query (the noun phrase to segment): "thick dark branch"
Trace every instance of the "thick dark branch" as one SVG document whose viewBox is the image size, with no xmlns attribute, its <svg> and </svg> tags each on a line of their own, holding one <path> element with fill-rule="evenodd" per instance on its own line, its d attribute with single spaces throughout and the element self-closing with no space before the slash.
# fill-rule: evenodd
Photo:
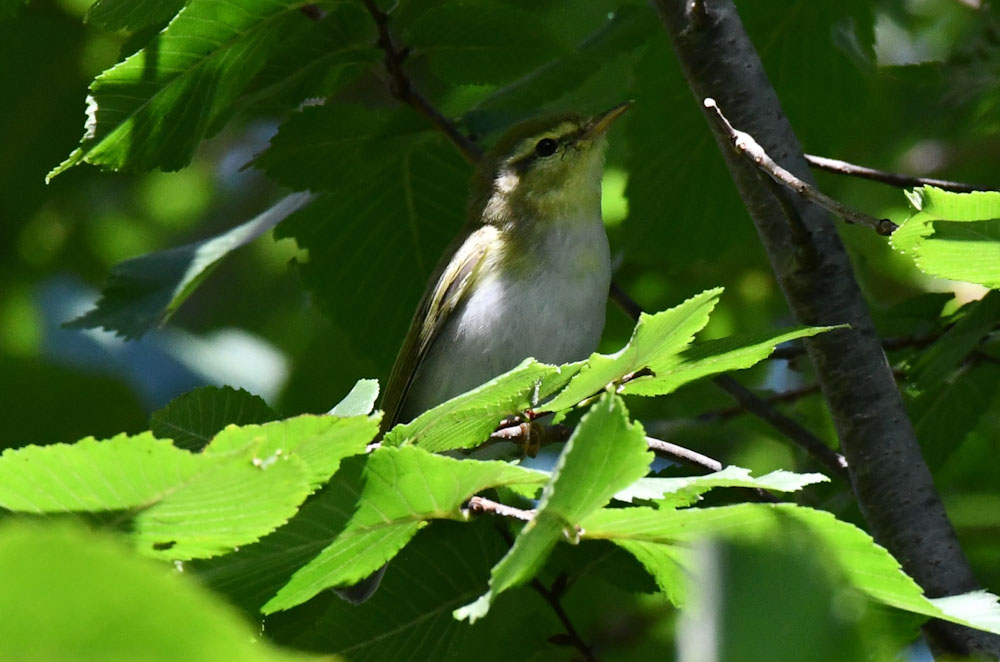
<svg viewBox="0 0 1000 662">
<path fill-rule="evenodd" d="M 844 161 L 810 154 L 806 154 L 805 159 L 812 167 L 836 174 L 844 175 L 867 179 L 902 188 L 911 188 L 928 185 L 955 192 L 994 191 L 999 189 L 988 187 L 983 187 L 947 180 L 919 177 L 884 171 L 858 165 Z"/>
<path fill-rule="evenodd" d="M 811 326 L 849 324 L 850 328 L 820 334 L 805 341 L 846 455 L 855 495 L 876 539 L 893 553 L 905 569 L 932 597 L 959 594 L 979 587 L 961 549 L 934 486 L 848 258 L 828 212 L 803 199 L 790 199 L 805 232 L 798 232 L 776 195 L 758 179 L 759 170 L 730 147 L 730 135 L 710 116 L 709 123 L 727 165 L 760 236 L 789 306 L 799 323 Z M 663 20 L 695 100 L 717 98 L 733 122 L 752 135 L 782 167 L 811 184 L 811 174 L 801 148 L 731 0 L 653 0 Z M 964 655 L 979 652 L 1000 656 L 1000 637 L 935 621 L 927 628 L 935 644 L 950 652 Z"/>
<path fill-rule="evenodd" d="M 378 8 L 374 0 L 363 1 L 378 30 L 379 38 L 377 43 L 385 54 L 384 62 L 389 78 L 390 92 L 400 101 L 411 106 L 430 120 L 459 150 L 471 164 L 479 161 L 483 153 L 479 146 L 461 133 L 454 124 L 447 118 L 425 97 L 416 89 L 402 67 L 406 52 L 395 44 L 388 27 L 389 15 Z"/>
<path fill-rule="evenodd" d="M 879 234 L 885 236 L 890 235 L 899 227 L 889 219 L 878 219 L 850 207 L 824 194 L 814 186 L 800 179 L 790 172 L 776 163 L 749 133 L 735 129 L 713 98 L 705 98 L 703 103 L 727 134 L 733 147 L 773 180 L 806 199 L 824 208 L 849 222 L 864 225 L 873 229 Z"/>
</svg>

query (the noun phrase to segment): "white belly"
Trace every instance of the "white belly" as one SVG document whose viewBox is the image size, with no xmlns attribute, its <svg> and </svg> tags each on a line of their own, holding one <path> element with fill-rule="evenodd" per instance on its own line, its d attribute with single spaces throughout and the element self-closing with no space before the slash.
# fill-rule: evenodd
<svg viewBox="0 0 1000 662">
<path fill-rule="evenodd" d="M 441 402 L 473 388 L 514 367 L 528 357 L 555 364 L 584 359 L 595 350 L 603 330 L 610 279 L 610 261 L 607 240 L 603 227 L 598 219 L 594 222 L 566 224 L 557 232 L 552 232 L 542 245 L 535 246 L 537 266 L 512 276 L 488 278 L 478 283 L 475 290 L 455 312 L 438 335 L 418 370 L 402 410 L 401 420 L 406 421 Z"/>
</svg>

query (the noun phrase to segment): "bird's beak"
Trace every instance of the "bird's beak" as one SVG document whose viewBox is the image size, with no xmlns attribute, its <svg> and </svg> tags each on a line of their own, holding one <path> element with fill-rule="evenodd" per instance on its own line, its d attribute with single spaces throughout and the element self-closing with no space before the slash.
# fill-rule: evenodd
<svg viewBox="0 0 1000 662">
<path fill-rule="evenodd" d="M 598 137 L 607 131 L 611 124 L 627 110 L 628 110 L 634 101 L 626 101 L 601 114 L 597 115 L 590 120 L 580 138 L 586 140 L 591 140 Z"/>
</svg>

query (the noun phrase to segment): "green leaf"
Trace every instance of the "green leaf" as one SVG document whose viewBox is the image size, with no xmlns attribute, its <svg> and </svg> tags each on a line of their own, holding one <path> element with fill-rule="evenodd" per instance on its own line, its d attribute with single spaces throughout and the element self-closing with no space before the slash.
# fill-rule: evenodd
<svg viewBox="0 0 1000 662">
<path fill-rule="evenodd" d="M 86 21 L 91 24 L 110 31 L 124 30 L 135 31 L 142 28 L 164 24 L 174 16 L 185 4 L 186 0 L 96 0 L 87 12 Z"/>
<path fill-rule="evenodd" d="M 311 488 L 316 488 L 326 482 L 337 470 L 343 458 L 362 453 L 378 432 L 379 416 L 366 417 L 362 416 L 347 417 L 302 415 L 294 418 L 257 425 L 229 426 L 217 435 L 203 450 L 205 456 L 227 456 L 244 454 L 249 447 L 253 449 L 253 464 L 265 469 L 291 456 L 303 461 Z"/>
<path fill-rule="evenodd" d="M 341 187 L 325 194 L 281 224 L 277 236 L 294 237 L 300 246 L 309 250 L 309 262 L 301 265 L 301 273 L 317 302 L 348 335 L 353 348 L 386 366 L 386 372 L 401 342 L 425 285 L 442 251 L 463 223 L 469 169 L 456 150 L 438 137 L 425 133 L 423 138 L 402 144 L 389 158 L 375 160 L 366 165 L 350 160 L 349 150 L 343 158 L 357 167 L 341 183 Z"/>
<path fill-rule="evenodd" d="M 262 605 L 272 598 L 299 568 L 306 565 L 337 538 L 353 515 L 363 489 L 362 473 L 367 460 L 367 456 L 360 455 L 345 458 L 333 479 L 314 495 L 310 496 L 293 518 L 276 530 L 255 543 L 241 547 L 232 553 L 208 559 L 188 562 L 185 566 L 198 574 L 204 583 L 250 613 L 258 614 Z"/>
<path fill-rule="evenodd" d="M 665 34 L 661 31 L 648 37 L 634 72 L 632 96 L 636 102 L 625 120 L 625 132 L 628 143 L 625 164 L 629 176 L 625 194 L 629 202 L 629 223 L 625 249 L 630 257 L 659 265 L 689 265 L 693 258 L 716 259 L 734 246 L 739 246 L 752 257 L 757 242 L 752 223 L 738 195 L 712 136 L 685 80 Z M 671 236 L 684 237 L 684 241 L 663 241 L 664 226 L 669 227 Z M 670 191 L 686 192 L 682 195 L 664 195 L 664 180 L 670 181 Z"/>
<path fill-rule="evenodd" d="M 166 322 L 186 299 L 230 252 L 251 242 L 269 230 L 312 199 L 309 193 L 297 193 L 286 197 L 250 221 L 206 240 L 129 259 L 113 267 L 96 307 L 74 320 L 65 324 L 67 328 L 79 329 L 102 327 L 126 338 L 138 338 L 155 326 Z"/>
<path fill-rule="evenodd" d="M 300 3 L 299 10 L 311 23 L 307 30 L 296 40 L 282 44 L 281 48 L 271 53 L 267 61 L 249 85 L 239 104 L 240 109 L 255 112 L 262 109 L 284 116 L 291 109 L 299 107 L 304 101 L 330 97 L 335 92 L 374 66 L 380 66 L 385 53 L 377 46 L 377 30 L 363 3 L 325 0 L 317 3 Z"/>
<path fill-rule="evenodd" d="M 368 415 L 374 408 L 379 392 L 379 385 L 378 380 L 370 379 L 360 379 L 349 393 L 336 405 L 330 410 L 329 414 L 342 417 Z"/>
<path fill-rule="evenodd" d="M 133 437 L 121 435 L 102 442 L 89 438 L 71 445 L 63 444 L 7 450 L 0 458 L 0 507 L 19 512 L 40 513 L 126 511 L 131 517 L 131 535 L 137 547 L 146 554 L 174 560 L 213 556 L 254 541 L 286 522 L 314 487 L 328 479 L 344 456 L 360 453 L 377 429 L 377 418 L 345 418 L 304 416 L 284 421 L 224 430 L 199 454 L 193 454 L 147 433 Z"/>
<path fill-rule="evenodd" d="M 342 418 L 334 416 L 311 416 L 307 415 L 267 424 L 228 428 L 215 437 L 203 453 L 208 456 L 216 455 L 225 457 L 238 456 L 246 451 L 248 440 L 254 452 L 253 464 L 264 469 L 291 456 L 303 463 L 310 489 L 316 489 L 337 472 L 343 459 L 361 453 L 378 432 L 379 416 Z"/>
<path fill-rule="evenodd" d="M 210 660 L 237 659 L 252 662 L 271 662 L 316 659 L 299 652 L 281 651 L 266 640 L 258 639 L 253 629 L 228 605 L 190 579 L 168 567 L 138 558 L 109 537 L 71 526 L 43 526 L 9 521 L 0 530 L 0 580 L 5 588 L 0 603 L 0 658 L 11 660 L 91 659 L 96 660 Z"/>
<path fill-rule="evenodd" d="M 560 367 L 540 363 L 532 359 L 526 359 L 519 366 L 475 389 L 443 403 L 419 416 L 411 422 L 393 427 L 386 435 L 383 444 L 390 446 L 415 444 L 431 452 L 473 447 L 485 442 L 501 420 L 508 416 L 519 414 L 530 408 L 537 407 L 540 402 L 567 383 L 582 364 L 569 364 Z"/>
<path fill-rule="evenodd" d="M 344 655 L 347 659 L 370 659 L 408 661 L 462 662 L 473 659 L 479 662 L 508 662 L 512 660 L 559 659 L 559 650 L 546 640 L 561 627 L 550 609 L 526 608 L 530 595 L 511 594 L 508 600 L 501 599 L 489 618 L 472 626 L 454 620 L 450 612 L 481 592 L 490 568 L 508 548 L 491 519 L 483 517 L 469 523 L 437 522 L 419 533 L 398 558 L 388 567 L 378 591 L 362 605 L 352 605 L 327 591 L 299 607 L 269 616 L 264 626 L 270 640 L 299 649 Z"/>
<path fill-rule="evenodd" d="M 212 0 L 191 0 L 163 32 L 138 52 L 96 77 L 89 90 L 86 132 L 79 147 L 49 174 L 49 179 L 83 161 L 113 169 L 143 170 L 157 168 L 176 170 L 187 164 L 201 139 L 217 131 L 253 79 L 286 44 L 309 38 L 310 32 L 316 31 L 316 23 L 300 10 L 304 3 L 285 0 L 256 0 L 248 4 L 221 4 Z M 356 39 L 366 39 L 368 35 L 344 33 L 346 60 L 355 61 L 350 49 Z"/>
<path fill-rule="evenodd" d="M 33 513 L 58 512 L 79 512 L 135 508 L 165 497 L 177 485 L 187 481 L 205 466 L 198 456 L 177 448 L 167 440 L 157 440 L 149 432 L 133 437 L 122 434 L 103 442 L 89 437 L 74 444 L 56 444 L 43 447 L 33 446 L 6 450 L 0 457 L 0 506 L 9 510 Z"/>
<path fill-rule="evenodd" d="M 909 192 L 908 197 L 916 210 L 892 236 L 892 243 L 895 248 L 911 256 L 920 269 L 934 276 L 978 283 L 991 288 L 1000 288 L 1000 192 L 953 193 L 927 186 Z"/>
<path fill-rule="evenodd" d="M 297 571 L 283 588 L 261 608 L 265 614 L 289 608 L 306 601 L 327 588 L 354 584 L 374 572 L 389 560 L 431 519 L 466 519 L 461 507 L 471 496 L 487 488 L 510 484 L 543 483 L 546 474 L 499 462 L 462 461 L 435 455 L 414 447 L 393 448 L 383 447 L 370 454 L 365 471 L 365 484 L 354 515 L 336 539 L 309 563 Z"/>
<path fill-rule="evenodd" d="M 0 460 L 0 506 L 10 510 L 33 513 L 132 511 L 131 537 L 138 548 L 149 555 L 170 559 L 184 559 L 221 553 L 256 539 L 287 520 L 310 491 L 303 464 L 290 457 L 263 470 L 254 466 L 250 457 L 218 459 L 195 456 L 147 433 L 130 438 L 123 435 L 101 442 L 89 438 L 72 445 L 59 444 L 43 447 L 28 447 L 4 453 Z"/>
<path fill-rule="evenodd" d="M 579 91 L 600 73 L 611 70 L 622 73 L 631 69 L 631 63 L 625 57 L 632 54 L 636 43 L 640 43 L 646 38 L 651 21 L 657 20 L 650 7 L 623 6 L 616 9 L 612 15 L 574 48 L 493 93 L 463 115 L 462 124 L 478 135 L 484 135 L 531 115 L 537 115 L 541 112 L 564 112 L 568 109 L 583 108 L 567 97 Z M 627 75 L 618 75 L 619 90 L 606 90 L 606 106 L 626 98 Z"/>
<path fill-rule="evenodd" d="M 416 53 L 426 58 L 432 71 L 452 83 L 505 83 L 543 63 L 558 52 L 558 39 L 535 14 L 506 3 L 480 1 L 475 3 L 449 2 L 424 12 L 407 31 L 406 42 Z"/>
<path fill-rule="evenodd" d="M 549 483 L 545 487 L 536 515 L 523 528 L 510 551 L 492 570 L 489 591 L 474 602 L 455 611 L 456 618 L 474 621 L 485 615 L 496 596 L 508 589 L 530 580 L 539 570 L 558 540 L 564 536 L 575 542 L 580 536 L 580 523 L 589 515 L 609 502 L 613 495 L 647 473 L 653 455 L 648 450 L 641 424 L 629 423 L 624 405 L 618 396 L 605 393 L 582 419 L 562 451 Z"/>
<path fill-rule="evenodd" d="M 1000 404 L 1000 395 L 996 387 L 1000 382 L 1000 365 L 986 360 L 959 372 L 955 377 L 920 395 L 907 403 L 916 434 L 921 446 L 922 453 L 932 471 L 938 470 L 965 442 L 968 436 L 983 419 L 989 416 L 993 407 Z"/>
<path fill-rule="evenodd" d="M 726 338 L 707 341 L 691 346 L 694 335 L 707 324 L 709 315 L 716 305 L 722 289 L 713 289 L 702 293 L 669 310 L 654 315 L 642 314 L 627 345 L 615 354 L 593 354 L 566 388 L 543 407 L 557 411 L 571 406 L 612 384 L 616 384 L 619 393 L 649 396 L 667 394 L 688 383 L 706 376 L 749 367 L 769 356 L 778 344 L 794 339 L 817 334 L 837 327 L 807 327 L 781 332 L 761 332 L 744 337 Z"/>
<path fill-rule="evenodd" d="M 1000 292 L 990 291 L 979 301 L 969 304 L 968 313 L 957 322 L 939 339 L 932 345 L 918 354 L 907 372 L 907 389 L 914 393 L 924 392 L 936 386 L 947 378 L 991 330 L 995 328 L 1000 320 Z"/>
<path fill-rule="evenodd" d="M 331 104 L 306 107 L 283 123 L 265 151 L 253 162 L 279 183 L 297 189 L 348 191 L 381 173 L 396 155 L 424 146 L 434 135 L 426 120 L 407 107 L 394 110 L 374 109 L 358 105 Z"/>
<path fill-rule="evenodd" d="M 801 474 L 781 470 L 773 471 L 757 478 L 752 477 L 748 469 L 735 466 L 729 466 L 719 471 L 700 476 L 662 478 L 656 477 L 640 479 L 625 489 L 613 495 L 616 500 L 630 502 L 636 499 L 647 500 L 664 500 L 661 504 L 676 507 L 688 505 L 697 501 L 702 494 L 716 487 L 736 487 L 753 488 L 789 492 L 797 491 L 811 484 L 830 481 L 827 477 L 819 473 Z"/>
<path fill-rule="evenodd" d="M 695 333 L 703 329 L 722 292 L 720 287 L 694 296 L 674 308 L 654 315 L 642 314 L 627 345 L 613 355 L 593 354 L 566 388 L 545 406 L 556 411 L 571 406 L 603 389 L 609 384 L 641 369 L 648 367 L 653 356 L 671 356 L 691 343 Z"/>
<path fill-rule="evenodd" d="M 150 429 L 155 436 L 162 439 L 171 439 L 177 447 L 196 452 L 200 450 L 211 440 L 213 436 L 229 424 L 241 425 L 251 423 L 262 423 L 279 418 L 263 399 L 242 389 L 238 390 L 228 387 L 204 386 L 172 399 L 165 407 L 154 412 L 150 417 Z"/>
<path fill-rule="evenodd" d="M 670 562 L 670 556 L 685 559 L 684 551 L 693 541 L 706 536 L 717 536 L 727 540 L 764 542 L 781 536 L 783 528 L 793 522 L 804 526 L 824 547 L 831 561 L 835 563 L 855 588 L 874 599 L 893 607 L 990 631 L 1000 634 L 1000 609 L 995 596 L 980 591 L 947 598 L 930 599 L 924 596 L 919 586 L 901 570 L 897 561 L 861 529 L 837 519 L 829 513 L 788 504 L 743 504 L 716 508 L 665 509 L 635 508 L 601 510 L 581 522 L 585 539 L 609 539 L 635 554 L 664 590 L 678 594 L 677 584 L 663 585 L 679 578 L 678 568 Z M 672 554 L 647 553 L 653 546 L 673 548 Z"/>
<path fill-rule="evenodd" d="M 698 343 L 673 356 L 659 355 L 650 359 L 650 367 L 654 375 L 637 378 L 623 385 L 621 393 L 628 394 L 654 396 L 672 392 L 683 385 L 704 377 L 730 371 L 748 368 L 769 357 L 778 345 L 796 339 L 846 327 L 842 326 L 825 327 L 800 327 L 785 331 L 766 331 L 732 337 L 710 340 Z"/>
</svg>

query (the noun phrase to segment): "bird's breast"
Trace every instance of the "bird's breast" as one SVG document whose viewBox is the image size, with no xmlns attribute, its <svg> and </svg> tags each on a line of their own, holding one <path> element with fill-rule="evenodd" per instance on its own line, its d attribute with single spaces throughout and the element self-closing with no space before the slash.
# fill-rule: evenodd
<svg viewBox="0 0 1000 662">
<path fill-rule="evenodd" d="M 606 302 L 610 283 L 610 258 L 606 234 L 599 218 L 591 222 L 567 223 L 548 229 L 527 248 L 528 255 L 516 256 L 516 268 L 487 269 L 479 276 L 466 299 L 453 313 L 433 343 L 419 369 L 405 407 L 405 416 L 414 415 L 476 386 L 514 367 L 527 357 L 558 364 L 583 359 L 596 349 L 604 326 Z M 500 250 L 513 250 L 509 243 Z"/>
</svg>

